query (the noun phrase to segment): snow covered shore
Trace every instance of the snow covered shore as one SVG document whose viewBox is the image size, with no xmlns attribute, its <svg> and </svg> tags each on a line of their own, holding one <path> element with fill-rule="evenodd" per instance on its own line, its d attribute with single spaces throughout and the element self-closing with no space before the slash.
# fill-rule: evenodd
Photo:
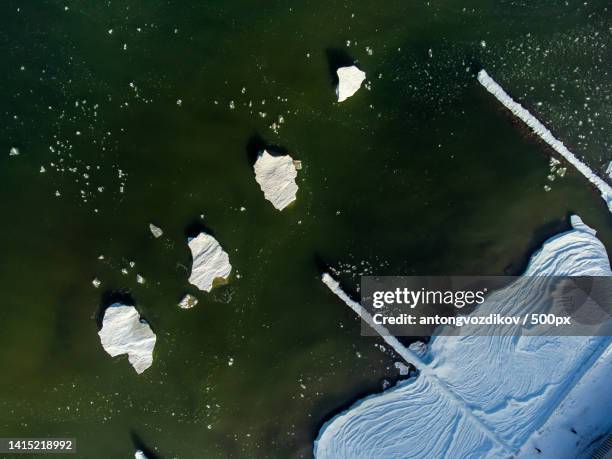
<svg viewBox="0 0 612 459">
<path fill-rule="evenodd" d="M 271 155 L 267 150 L 260 153 L 254 166 L 255 176 L 256 180 L 263 192 L 265 198 L 273 204 L 276 209 L 282 210 L 296 200 L 296 196 L 298 189 L 296 182 L 297 172 L 293 158 L 289 155 L 277 156 Z"/>
<path fill-rule="evenodd" d="M 142 319 L 134 306 L 127 306 L 120 303 L 114 303 L 105 310 L 101 329 L 98 333 L 104 350 L 113 357 L 123 354 L 128 354 L 128 360 L 138 374 L 142 373 L 153 364 L 153 352 L 156 341 L 156 336 L 146 321 Z"/>
<path fill-rule="evenodd" d="M 611 352 L 612 339 L 608 337 L 521 336 L 449 336 L 432 338 L 428 355 L 417 377 L 402 382 L 388 391 L 362 399 L 347 411 L 338 415 L 322 427 L 314 446 L 316 458 L 461 458 L 471 457 L 496 458 L 504 457 L 575 458 L 589 453 L 592 441 L 612 428 L 612 419 L 608 414 L 612 408 L 605 385 L 612 377 Z M 590 275 L 611 276 L 610 264 L 604 247 L 590 228 L 574 215 L 572 220 L 573 229 L 550 239 L 533 256 L 525 274 L 531 276 L 568 275 Z M 347 304 L 352 301 L 336 285 L 324 279 L 325 283 Z"/>
<path fill-rule="evenodd" d="M 526 124 L 543 140 L 562 156 L 589 180 L 592 184 L 598 188 L 611 213 L 612 211 L 612 187 L 591 170 L 588 166 L 577 158 L 562 142 L 555 138 L 551 132 L 536 118 L 527 110 L 521 105 L 513 100 L 496 81 L 491 78 L 483 68 L 478 74 L 478 80 L 482 86 L 509 110 Z"/>
<path fill-rule="evenodd" d="M 219 278 L 225 280 L 230 275 L 232 267 L 229 261 L 229 256 L 221 247 L 217 240 L 211 235 L 204 233 L 200 233 L 197 237 L 190 239 L 188 243 L 193 259 L 192 270 L 189 278 L 189 282 L 199 288 L 200 290 L 208 292 L 212 289 L 214 280 Z"/>
</svg>

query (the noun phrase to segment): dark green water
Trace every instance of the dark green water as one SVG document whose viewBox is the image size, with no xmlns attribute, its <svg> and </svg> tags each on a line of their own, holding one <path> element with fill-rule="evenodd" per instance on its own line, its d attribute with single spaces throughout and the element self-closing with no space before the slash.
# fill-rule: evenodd
<svg viewBox="0 0 612 459">
<path fill-rule="evenodd" d="M 382 378 L 394 378 L 393 357 L 375 347 L 380 341 L 359 336 L 359 322 L 319 281 L 321 263 L 335 267 L 349 290 L 355 291 L 360 274 L 519 274 L 530 252 L 551 235 L 568 228 L 567 215 L 577 211 L 611 249 L 612 219 L 598 194 L 571 168 L 544 193 L 550 150 L 527 133 L 474 81 L 473 70 L 482 66 L 599 172 L 610 159 L 611 83 L 609 68 L 612 16 L 605 2 L 475 2 L 356 2 L 152 2 L 5 1 L 0 8 L 1 90 L 0 233 L 2 304 L 0 308 L 0 436 L 76 436 L 80 458 L 129 458 L 139 440 L 162 458 L 266 458 L 309 457 L 318 428 L 329 415 L 359 395 L 379 389 Z M 158 336 L 154 366 L 138 377 L 125 358 L 111 359 L 100 346 L 95 317 L 105 291 L 127 289 Z M 284 147 L 303 162 L 297 204 L 279 214 L 265 199 L 253 177 L 246 146 L 254 135 Z M 234 270 L 230 283 L 206 295 L 187 284 L 190 257 L 184 237 L 197 221 L 209 227 L 229 254 Z M 341 48 L 367 72 L 370 84 L 342 105 L 335 104 L 327 57 Z M 188 291 L 201 301 L 192 311 L 179 310 L 175 302 Z M 164 237 L 156 241 L 148 232 L 149 221 L 164 228 Z M 276 135 L 268 126 L 281 114 L 285 121 Z M 104 283 L 98 291 L 90 283 L 96 275 Z M 142 287 L 135 282 L 136 272 L 148 279 Z M 13 145 L 21 155 L 7 155 Z"/>
</svg>

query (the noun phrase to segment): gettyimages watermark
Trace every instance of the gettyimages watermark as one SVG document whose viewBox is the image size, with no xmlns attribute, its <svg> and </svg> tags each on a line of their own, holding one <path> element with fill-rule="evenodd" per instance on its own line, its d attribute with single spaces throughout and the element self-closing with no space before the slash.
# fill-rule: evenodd
<svg viewBox="0 0 612 459">
<path fill-rule="evenodd" d="M 362 336 L 373 336 L 382 333 L 397 336 L 470 335 L 491 336 L 545 335 L 564 336 L 612 336 L 612 277 L 524 276 L 390 276 L 381 277 L 364 276 L 361 281 L 361 303 L 368 315 L 362 318 Z"/>
</svg>

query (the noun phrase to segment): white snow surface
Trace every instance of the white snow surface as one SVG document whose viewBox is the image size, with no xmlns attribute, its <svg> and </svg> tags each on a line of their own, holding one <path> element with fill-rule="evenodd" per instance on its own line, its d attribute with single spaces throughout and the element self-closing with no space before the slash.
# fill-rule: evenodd
<svg viewBox="0 0 612 459">
<path fill-rule="evenodd" d="M 582 457 L 590 453 L 592 441 L 612 429 L 612 401 L 609 396 L 609 382 L 612 377 L 612 339 L 608 337 L 518 336 L 437 336 L 432 338 L 426 358 L 417 360 L 418 376 L 402 382 L 387 391 L 363 399 L 324 425 L 314 445 L 316 459 L 415 458 L 519 458 L 558 459 Z M 610 264 L 604 247 L 595 234 L 578 216 L 571 218 L 573 229 L 549 239 L 532 257 L 524 275 L 545 283 L 551 275 L 588 275 L 611 276 Z M 323 281 L 344 301 L 354 309 L 354 302 L 325 275 Z M 529 311 L 538 307 L 538 295 L 532 290 L 531 296 L 525 296 L 519 304 L 529 301 Z M 493 293 L 481 307 L 500 310 Z M 527 294 L 515 288 L 517 294 Z M 405 359 L 411 356 L 400 353 Z M 521 308 L 513 303 L 510 307 Z"/>
<path fill-rule="evenodd" d="M 578 159 L 562 142 L 555 138 L 551 132 L 536 118 L 526 109 L 520 104 L 514 101 L 495 80 L 490 77 L 484 69 L 479 72 L 477 77 L 482 86 L 509 110 L 531 128 L 533 132 L 548 144 L 571 164 L 590 181 L 593 185 L 599 189 L 601 195 L 609 209 L 612 213 L 612 187 L 595 173 L 583 162 Z"/>
<path fill-rule="evenodd" d="M 612 161 L 610 161 L 607 166 L 606 173 L 611 180 L 612 178 Z"/>
<path fill-rule="evenodd" d="M 134 306 L 129 306 L 118 303 L 114 303 L 105 310 L 101 329 L 98 333 L 103 347 L 107 353 L 114 357 L 123 354 L 128 354 L 128 361 L 140 375 L 153 364 L 153 352 L 156 341 L 156 336 L 146 321 L 142 319 Z"/>
<path fill-rule="evenodd" d="M 339 103 L 354 95 L 358 91 L 366 77 L 366 74 L 357 67 L 353 65 L 351 66 L 337 68 L 338 84 L 336 91 Z"/>
<path fill-rule="evenodd" d="M 292 157 L 288 155 L 276 156 L 271 155 L 268 151 L 263 150 L 259 155 L 254 167 L 256 181 L 260 186 L 266 199 L 272 203 L 276 209 L 282 210 L 295 200 L 298 187 L 295 181 L 297 174 L 297 170 Z"/>
<path fill-rule="evenodd" d="M 192 254 L 193 261 L 191 274 L 188 281 L 203 291 L 210 292 L 213 286 L 213 281 L 218 278 L 226 280 L 231 272 L 232 267 L 229 261 L 229 256 L 221 247 L 217 240 L 211 235 L 202 232 L 198 236 L 189 240 L 188 244 Z"/>
</svg>

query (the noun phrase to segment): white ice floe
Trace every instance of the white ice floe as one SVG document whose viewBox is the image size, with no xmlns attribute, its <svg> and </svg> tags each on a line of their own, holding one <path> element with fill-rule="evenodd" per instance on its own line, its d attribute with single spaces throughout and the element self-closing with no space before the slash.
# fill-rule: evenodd
<svg viewBox="0 0 612 459">
<path fill-rule="evenodd" d="M 599 439 L 612 429 L 612 399 L 609 395 L 609 382 L 612 378 L 612 338 L 605 336 L 436 336 L 431 339 L 425 361 L 418 358 L 419 376 L 407 380 L 384 392 L 360 400 L 348 410 L 338 415 L 323 426 L 314 445 L 316 459 L 341 458 L 493 458 L 566 458 L 587 457 Z M 532 257 L 525 274 L 545 283 L 553 275 L 611 276 L 610 264 L 604 247 L 592 230 L 577 217 L 572 217 L 572 230 L 549 239 Z M 354 310 L 356 304 L 325 275 L 323 281 Z M 527 311 L 537 309 L 541 299 L 533 289 L 531 296 L 520 302 Z M 492 307 L 493 293 L 481 307 Z"/>
<path fill-rule="evenodd" d="M 9 151 L 9 156 L 16 156 L 20 154 L 20 153 L 19 149 L 15 147 L 11 147 Z"/>
<path fill-rule="evenodd" d="M 123 354 L 128 354 L 128 360 L 138 374 L 142 373 L 153 364 L 153 352 L 156 341 L 156 336 L 146 321 L 142 319 L 134 306 L 128 306 L 117 302 L 105 310 L 101 329 L 98 333 L 103 347 L 107 353 L 114 357 Z"/>
<path fill-rule="evenodd" d="M 198 236 L 189 240 L 188 244 L 192 254 L 193 262 L 191 274 L 189 278 L 189 282 L 197 287 L 201 290 L 208 292 L 212 289 L 215 279 L 227 279 L 231 272 L 232 267 L 229 261 L 229 256 L 221 247 L 217 240 L 211 235 L 201 232 Z"/>
<path fill-rule="evenodd" d="M 198 299 L 194 296 L 190 294 L 186 294 L 181 300 L 178 304 L 179 307 L 183 309 L 188 309 L 192 308 L 198 304 Z"/>
<path fill-rule="evenodd" d="M 150 231 L 155 238 L 158 238 L 162 236 L 163 234 L 163 230 L 159 227 L 155 225 L 152 223 L 150 223 L 149 226 Z"/>
<path fill-rule="evenodd" d="M 500 102 L 509 110 L 526 124 L 543 140 L 562 156 L 590 181 L 594 186 L 598 188 L 611 213 L 612 211 L 612 187 L 591 170 L 588 166 L 577 158 L 562 142 L 555 138 L 551 132 L 536 118 L 526 109 L 520 104 L 514 101 L 495 80 L 490 77 L 485 70 L 481 70 L 478 74 L 478 81 Z"/>
<path fill-rule="evenodd" d="M 409 374 L 410 373 L 410 369 L 407 365 L 402 362 L 396 362 L 395 361 L 394 366 L 398 371 L 400 375 L 401 376 L 405 376 Z"/>
<path fill-rule="evenodd" d="M 611 160 L 608 164 L 606 171 L 606 173 L 611 180 L 612 178 L 612 162 Z"/>
<path fill-rule="evenodd" d="M 134 459 L 148 459 L 146 455 L 141 450 L 137 450 L 134 455 Z"/>
<path fill-rule="evenodd" d="M 259 155 L 254 165 L 255 177 L 263 192 L 266 199 L 272 203 L 277 210 L 282 210 L 295 200 L 298 187 L 295 181 L 297 174 L 297 170 L 293 159 L 290 155 L 275 156 L 271 155 L 268 151 L 264 150 Z"/>
<path fill-rule="evenodd" d="M 338 98 L 338 102 L 342 102 L 353 95 L 358 91 L 366 77 L 365 73 L 355 66 L 351 65 L 346 67 L 341 67 L 337 69 L 338 85 L 336 89 L 336 93 Z"/>
</svg>

